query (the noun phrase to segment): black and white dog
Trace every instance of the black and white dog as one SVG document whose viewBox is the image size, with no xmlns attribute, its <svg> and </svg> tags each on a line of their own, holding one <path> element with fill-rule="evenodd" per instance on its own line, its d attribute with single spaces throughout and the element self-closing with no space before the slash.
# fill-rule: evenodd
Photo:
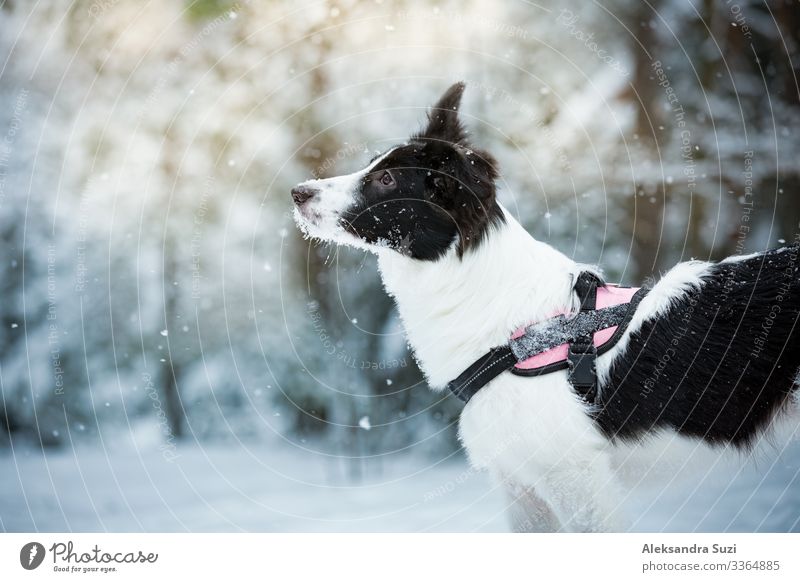
<svg viewBox="0 0 800 582">
<path fill-rule="evenodd" d="M 463 408 L 459 432 L 473 465 L 487 468 L 508 486 L 516 502 L 516 529 L 555 531 L 595 531 L 625 529 L 617 517 L 618 500 L 609 450 L 664 430 L 717 445 L 747 449 L 792 402 L 800 360 L 800 278 L 798 274 L 798 245 L 782 249 L 727 259 L 718 263 L 691 261 L 679 264 L 663 276 L 639 302 L 618 341 L 595 360 L 597 391 L 590 401 L 575 393 L 566 369 L 530 378 L 503 372 L 485 386 Z M 307 236 L 376 252 L 385 288 L 396 301 L 410 343 L 432 389 L 442 389 L 494 346 L 504 345 L 519 326 L 552 318 L 553 313 L 575 314 L 580 308 L 574 284 L 581 273 L 597 271 L 534 239 L 496 200 L 497 163 L 489 153 L 470 145 L 457 115 L 464 84 L 453 85 L 432 109 L 425 130 L 372 160 L 365 169 L 345 176 L 303 182 L 292 190 L 297 224 Z"/>
</svg>

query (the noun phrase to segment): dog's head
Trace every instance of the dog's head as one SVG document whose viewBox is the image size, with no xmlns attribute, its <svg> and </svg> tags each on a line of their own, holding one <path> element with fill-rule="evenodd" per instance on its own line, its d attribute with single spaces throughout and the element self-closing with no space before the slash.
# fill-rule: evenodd
<svg viewBox="0 0 800 582">
<path fill-rule="evenodd" d="M 464 83 L 457 83 L 448 89 L 429 113 L 427 127 L 405 144 L 394 147 L 374 158 L 366 168 L 348 175 L 304 182 L 292 189 L 296 221 L 305 234 L 313 238 L 370 249 L 389 248 L 419 260 L 435 260 L 454 248 L 459 256 L 478 244 L 492 224 L 503 221 L 503 214 L 496 200 L 497 165 L 491 155 L 470 145 L 458 116 L 458 109 L 464 89 Z"/>
</svg>

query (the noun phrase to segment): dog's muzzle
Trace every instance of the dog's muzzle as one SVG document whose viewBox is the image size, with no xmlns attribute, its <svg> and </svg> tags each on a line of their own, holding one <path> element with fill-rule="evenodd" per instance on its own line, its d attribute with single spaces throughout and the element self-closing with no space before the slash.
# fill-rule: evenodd
<svg viewBox="0 0 800 582">
<path fill-rule="evenodd" d="M 316 196 L 320 192 L 316 189 L 306 185 L 298 185 L 291 190 L 291 193 L 293 201 L 296 206 L 300 207 Z"/>
</svg>

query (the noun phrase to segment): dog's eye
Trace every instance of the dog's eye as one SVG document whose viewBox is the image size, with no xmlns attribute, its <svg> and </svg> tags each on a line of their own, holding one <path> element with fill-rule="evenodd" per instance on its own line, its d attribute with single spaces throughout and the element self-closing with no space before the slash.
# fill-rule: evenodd
<svg viewBox="0 0 800 582">
<path fill-rule="evenodd" d="M 382 185 L 386 186 L 390 186 L 394 184 L 394 180 L 390 173 L 387 171 L 382 175 L 379 180 Z"/>
</svg>

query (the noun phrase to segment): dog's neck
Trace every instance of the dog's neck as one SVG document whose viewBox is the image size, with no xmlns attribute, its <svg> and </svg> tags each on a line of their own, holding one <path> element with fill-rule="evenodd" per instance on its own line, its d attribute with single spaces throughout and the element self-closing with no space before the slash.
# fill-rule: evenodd
<svg viewBox="0 0 800 582">
<path fill-rule="evenodd" d="M 572 287 L 574 278 L 581 269 L 579 265 L 547 244 L 537 241 L 504 209 L 506 222 L 492 228 L 480 245 L 459 258 L 454 248 L 438 261 L 418 261 L 387 249 L 379 252 L 379 266 L 385 289 L 396 300 L 408 339 L 432 387 L 441 388 L 490 348 L 507 342 L 511 333 L 520 325 L 545 318 L 561 307 L 575 308 Z"/>
</svg>

